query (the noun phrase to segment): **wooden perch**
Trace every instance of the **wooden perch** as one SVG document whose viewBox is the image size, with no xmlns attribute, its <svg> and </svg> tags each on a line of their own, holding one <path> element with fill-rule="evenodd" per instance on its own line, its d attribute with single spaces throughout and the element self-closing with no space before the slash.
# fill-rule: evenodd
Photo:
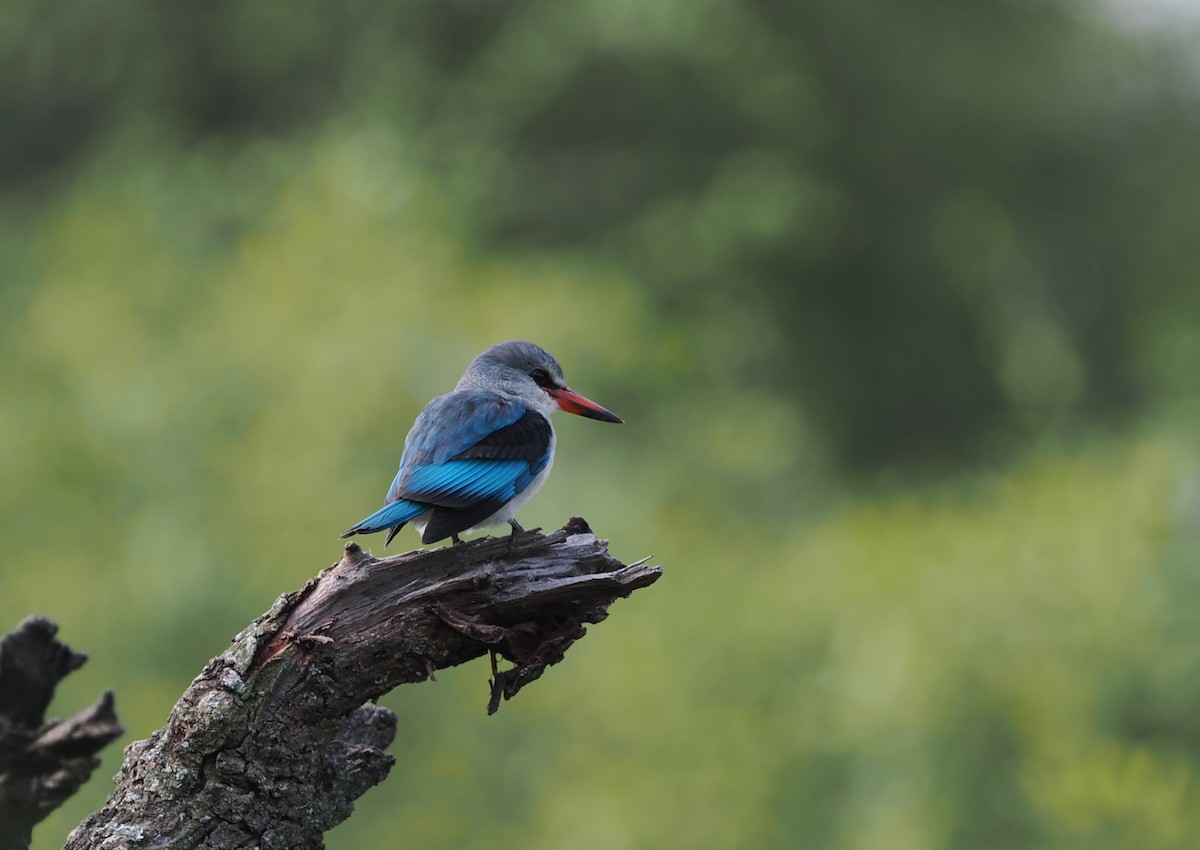
<svg viewBox="0 0 1200 850">
<path fill-rule="evenodd" d="M 78 790 L 101 762 L 94 755 L 124 732 L 114 712 L 112 693 L 105 693 L 96 703 L 65 720 L 45 721 L 45 714 L 60 680 L 83 665 L 88 658 L 55 639 L 58 627 L 45 617 L 29 617 L 0 642 L 0 850 L 29 847 L 33 827 Z"/>
<path fill-rule="evenodd" d="M 295 592 L 280 597 L 272 608 L 237 636 L 228 650 L 208 663 L 174 708 L 165 727 L 130 746 L 108 803 L 71 832 L 66 850 L 113 848 L 253 848 L 287 850 L 323 847 L 322 834 L 349 816 L 355 799 L 386 777 L 395 759 L 384 751 L 394 737 L 397 721 L 390 710 L 366 703 L 398 685 L 432 678 L 435 671 L 493 652 L 493 671 L 489 713 L 559 660 L 588 624 L 603 620 L 612 601 L 657 580 L 660 568 L 617 562 L 581 519 L 549 535 L 533 532 L 377 559 L 349 542 L 342 559 Z M 515 666 L 497 671 L 494 655 L 508 659 Z"/>
</svg>

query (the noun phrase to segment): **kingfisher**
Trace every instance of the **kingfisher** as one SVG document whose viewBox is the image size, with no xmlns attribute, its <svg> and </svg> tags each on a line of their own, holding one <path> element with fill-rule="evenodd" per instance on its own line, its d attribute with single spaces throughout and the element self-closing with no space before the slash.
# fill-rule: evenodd
<svg viewBox="0 0 1200 850">
<path fill-rule="evenodd" d="M 623 423 L 617 415 L 567 387 L 560 364 L 545 350 L 532 342 L 513 340 L 492 345 L 470 364 L 452 392 L 434 399 L 421 411 L 407 435 L 399 467 L 382 508 L 349 528 L 341 537 L 388 530 L 385 547 L 408 522 L 420 532 L 423 545 L 449 538 L 457 545 L 460 534 L 508 523 L 515 534 L 524 531 L 515 514 L 541 488 L 551 471 L 556 439 L 549 417 L 556 409 L 605 422 Z"/>
</svg>

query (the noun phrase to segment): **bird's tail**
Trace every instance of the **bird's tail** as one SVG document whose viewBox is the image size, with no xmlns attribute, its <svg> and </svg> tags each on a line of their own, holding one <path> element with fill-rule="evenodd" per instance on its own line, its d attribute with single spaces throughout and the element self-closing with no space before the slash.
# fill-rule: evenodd
<svg viewBox="0 0 1200 850">
<path fill-rule="evenodd" d="M 389 503 L 379 510 L 354 525 L 340 536 L 344 538 L 357 534 L 375 533 L 387 529 L 391 529 L 387 542 L 391 540 L 403 525 L 428 510 L 428 505 L 403 499 Z"/>
</svg>

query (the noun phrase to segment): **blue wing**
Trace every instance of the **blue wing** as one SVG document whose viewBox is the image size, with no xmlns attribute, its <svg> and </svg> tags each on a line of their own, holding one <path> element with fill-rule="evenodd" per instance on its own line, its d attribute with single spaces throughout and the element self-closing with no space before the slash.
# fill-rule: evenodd
<svg viewBox="0 0 1200 850">
<path fill-rule="evenodd" d="M 399 470 L 388 492 L 386 506 L 350 529 L 345 535 L 391 529 L 389 540 L 403 524 L 431 509 L 432 513 L 421 540 L 431 543 L 474 526 L 499 510 L 532 482 L 550 460 L 551 431 L 547 418 L 512 399 L 481 390 L 463 390 L 435 399 L 421 412 L 408 435 Z"/>
</svg>

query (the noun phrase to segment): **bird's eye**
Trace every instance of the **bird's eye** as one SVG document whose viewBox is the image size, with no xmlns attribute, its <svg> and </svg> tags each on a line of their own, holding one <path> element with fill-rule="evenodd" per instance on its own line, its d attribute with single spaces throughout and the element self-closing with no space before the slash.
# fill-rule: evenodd
<svg viewBox="0 0 1200 850">
<path fill-rule="evenodd" d="M 545 370 L 541 368 L 535 368 L 530 372 L 530 376 L 538 386 L 543 388 L 551 386 L 551 379 L 549 373 Z"/>
</svg>

